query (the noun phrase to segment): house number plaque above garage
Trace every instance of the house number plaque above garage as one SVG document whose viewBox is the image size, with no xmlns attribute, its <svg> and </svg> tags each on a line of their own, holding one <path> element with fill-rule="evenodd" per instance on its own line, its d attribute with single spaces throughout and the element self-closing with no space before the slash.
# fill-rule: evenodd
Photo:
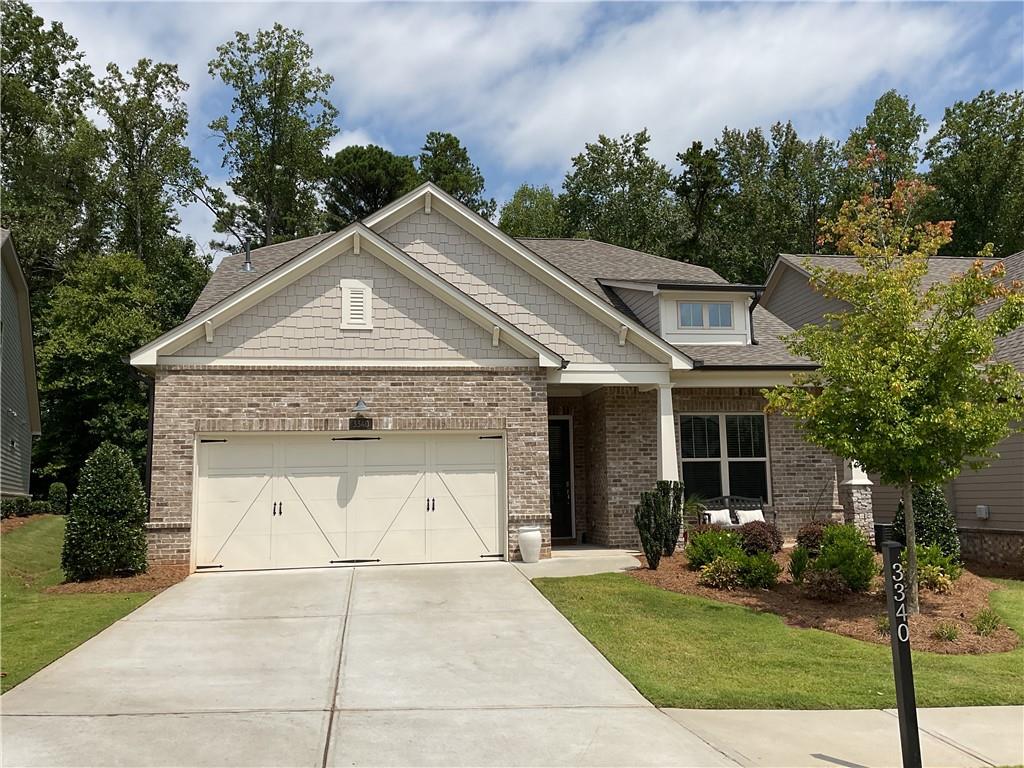
<svg viewBox="0 0 1024 768">
<path fill-rule="evenodd" d="M 368 417 L 358 416 L 349 418 L 349 430 L 373 430 L 373 419 Z"/>
</svg>

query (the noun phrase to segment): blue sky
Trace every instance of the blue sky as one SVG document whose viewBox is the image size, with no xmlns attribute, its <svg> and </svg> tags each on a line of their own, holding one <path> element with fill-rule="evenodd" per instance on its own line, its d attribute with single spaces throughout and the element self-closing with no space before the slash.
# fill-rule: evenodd
<svg viewBox="0 0 1024 768">
<path fill-rule="evenodd" d="M 317 64 L 336 78 L 331 96 L 341 113 L 334 147 L 373 142 L 397 152 L 415 154 L 427 130 L 451 130 L 466 142 L 488 181 L 488 193 L 503 202 L 521 182 L 559 184 L 572 156 L 601 133 L 616 134 L 650 128 L 653 154 L 668 164 L 694 139 L 713 140 L 726 125 L 745 129 L 791 118 L 802 136 L 843 137 L 865 117 L 877 95 L 892 87 L 910 96 L 935 130 L 947 105 L 987 89 L 1024 89 L 1024 3 L 770 3 L 575 3 L 553 4 L 389 3 L 35 2 L 43 18 L 61 21 L 76 38 L 97 74 L 112 60 L 126 68 L 143 56 L 176 63 L 191 87 L 187 97 L 191 115 L 190 145 L 210 179 L 222 184 L 221 153 L 205 125 L 228 109 L 229 94 L 209 77 L 206 64 L 237 29 L 252 33 L 277 21 L 302 30 L 314 49 Z M 204 245 L 211 235 L 209 214 L 195 206 L 182 211 L 183 229 Z"/>
</svg>

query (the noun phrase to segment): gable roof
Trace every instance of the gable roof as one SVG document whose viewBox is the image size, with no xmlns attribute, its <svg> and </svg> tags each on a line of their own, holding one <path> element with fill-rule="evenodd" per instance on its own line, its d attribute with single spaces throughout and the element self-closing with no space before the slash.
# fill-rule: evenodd
<svg viewBox="0 0 1024 768">
<path fill-rule="evenodd" d="M 470 232 L 479 240 L 613 330 L 626 329 L 628 342 L 668 363 L 673 370 L 689 370 L 693 362 L 683 353 L 610 302 L 597 296 L 556 265 L 541 257 L 523 243 L 508 235 L 434 184 L 428 181 L 364 220 L 366 226 L 382 231 L 409 215 L 414 210 L 422 209 L 428 213 L 433 207 L 457 225 Z"/>
<path fill-rule="evenodd" d="M 22 354 L 21 369 L 24 377 L 26 394 L 28 405 L 28 421 L 30 434 L 37 436 L 41 434 L 41 421 L 35 363 L 29 290 L 27 282 L 16 253 L 10 230 L 0 228 L 0 253 L 2 253 L 2 268 L 10 277 L 17 301 L 17 311 Z"/>
<path fill-rule="evenodd" d="M 510 345 L 522 352 L 535 356 L 543 367 L 561 367 L 566 363 L 561 356 L 452 285 L 361 223 L 355 223 L 340 231 L 324 237 L 311 246 L 251 279 L 245 285 L 209 307 L 190 313 L 189 319 L 131 354 L 131 363 L 138 367 L 150 367 L 157 364 L 159 354 L 168 354 L 184 346 L 261 301 L 292 281 L 325 263 L 342 247 L 369 248 L 376 257 L 426 289 L 447 304 L 488 330 L 498 328 Z M 243 272 L 237 259 L 233 267 L 248 278 L 255 272 Z"/>
</svg>

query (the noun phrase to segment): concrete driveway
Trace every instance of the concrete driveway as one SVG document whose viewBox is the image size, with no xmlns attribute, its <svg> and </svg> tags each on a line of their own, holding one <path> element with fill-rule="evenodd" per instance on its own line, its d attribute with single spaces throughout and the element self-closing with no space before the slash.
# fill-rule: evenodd
<svg viewBox="0 0 1024 768">
<path fill-rule="evenodd" d="M 204 575 L 189 577 L 2 697 L 3 765 L 247 766 L 454 765 L 735 765 L 729 759 L 650 704 L 511 565 L 498 563 Z"/>
</svg>

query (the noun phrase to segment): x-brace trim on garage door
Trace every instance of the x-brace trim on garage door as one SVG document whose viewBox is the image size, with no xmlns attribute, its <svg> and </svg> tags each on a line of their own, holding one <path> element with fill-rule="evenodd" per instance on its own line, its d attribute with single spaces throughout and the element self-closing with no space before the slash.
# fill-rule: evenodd
<svg viewBox="0 0 1024 768">
<path fill-rule="evenodd" d="M 409 493 L 398 507 L 393 517 L 386 528 L 381 535 L 371 552 L 371 557 L 377 555 L 378 550 L 389 532 L 396 522 L 412 496 L 420 486 L 424 479 L 424 475 L 422 472 L 417 479 Z"/>
<path fill-rule="evenodd" d="M 285 475 L 284 477 L 314 524 L 330 548 L 336 558 L 340 558 L 339 554 L 328 536 L 313 513 L 309 508 L 305 500 L 293 482 L 291 476 Z"/>
<path fill-rule="evenodd" d="M 480 535 L 476 527 L 460 503 L 457 497 L 440 473 L 435 473 L 435 477 L 439 480 L 448 492 L 451 498 L 480 542 L 484 550 L 488 549 L 487 544 Z"/>
<path fill-rule="evenodd" d="M 255 494 L 247 507 L 224 540 L 214 555 L 211 560 L 217 561 L 222 551 L 238 528 L 252 509 L 256 502 L 260 497 L 267 486 L 274 477 L 269 476 Z"/>
</svg>

